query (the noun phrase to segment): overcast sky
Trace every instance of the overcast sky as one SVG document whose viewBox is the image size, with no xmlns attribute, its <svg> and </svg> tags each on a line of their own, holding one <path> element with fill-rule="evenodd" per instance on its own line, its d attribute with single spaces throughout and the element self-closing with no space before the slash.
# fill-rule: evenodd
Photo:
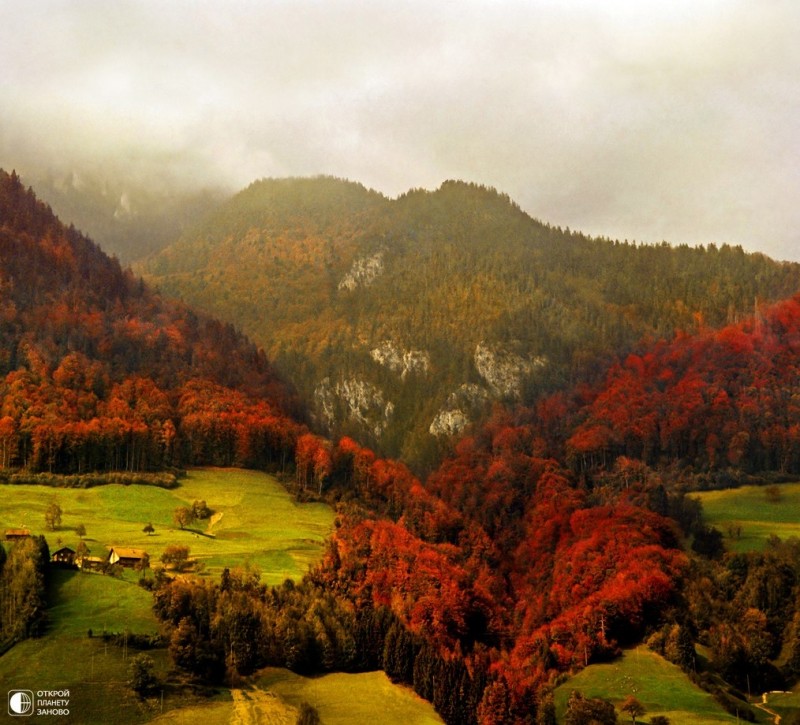
<svg viewBox="0 0 800 725">
<path fill-rule="evenodd" d="M 138 0 L 0 0 L 0 164 L 4 167 L 92 170 L 238 188 L 264 176 L 330 174 L 359 181 L 392 197 L 414 187 L 436 188 L 444 179 L 459 178 L 497 187 L 536 218 L 593 234 L 646 241 L 733 243 L 781 259 L 800 260 L 800 4 L 799 0 L 529 0 L 525 2 L 352 1 Z"/>
</svg>

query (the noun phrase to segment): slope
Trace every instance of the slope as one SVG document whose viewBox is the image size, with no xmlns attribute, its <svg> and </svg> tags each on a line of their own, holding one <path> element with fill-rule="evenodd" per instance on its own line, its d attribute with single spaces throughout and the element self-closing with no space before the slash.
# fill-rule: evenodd
<svg viewBox="0 0 800 725">
<path fill-rule="evenodd" d="M 95 470 L 147 471 L 194 463 L 248 463 L 285 462 L 302 427 L 290 417 L 296 410 L 295 398 L 270 367 L 263 353 L 231 327 L 196 313 L 185 306 L 162 298 L 73 228 L 65 229 L 49 208 L 23 187 L 17 175 L 0 172 L 0 465 L 57 473 L 84 473 Z"/>
<path fill-rule="evenodd" d="M 320 426 L 336 434 L 349 433 L 389 454 L 417 463 L 433 463 L 441 452 L 441 441 L 483 416 L 494 400 L 529 402 L 540 394 L 593 374 L 618 352 L 632 349 L 640 340 L 734 321 L 752 310 L 754 301 L 783 298 L 800 289 L 800 265 L 780 264 L 733 247 L 642 246 L 599 239 L 548 226 L 531 218 L 506 196 L 481 186 L 449 181 L 433 192 L 414 190 L 393 201 L 354 183 L 330 178 L 259 180 L 214 212 L 208 219 L 141 267 L 142 273 L 160 288 L 239 326 L 259 343 L 310 404 Z"/>
</svg>

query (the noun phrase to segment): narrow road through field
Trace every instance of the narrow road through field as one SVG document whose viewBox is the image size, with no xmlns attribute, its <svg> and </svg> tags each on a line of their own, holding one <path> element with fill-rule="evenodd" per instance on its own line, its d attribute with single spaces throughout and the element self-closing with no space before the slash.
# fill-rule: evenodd
<svg viewBox="0 0 800 725">
<path fill-rule="evenodd" d="M 767 707 L 767 693 L 764 693 L 762 697 L 762 703 L 754 703 L 756 707 L 760 709 L 768 714 L 774 718 L 774 725 L 780 725 L 782 719 L 780 715 L 775 712 Z"/>
<path fill-rule="evenodd" d="M 246 689 L 232 689 L 233 703 L 233 713 L 230 720 L 230 725 L 295 725 L 297 714 L 295 710 L 281 701 L 272 693 L 254 687 Z"/>
</svg>

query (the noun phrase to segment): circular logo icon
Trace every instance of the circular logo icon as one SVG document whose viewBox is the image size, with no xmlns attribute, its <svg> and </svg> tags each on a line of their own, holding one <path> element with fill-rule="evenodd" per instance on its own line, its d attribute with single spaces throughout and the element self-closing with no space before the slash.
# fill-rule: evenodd
<svg viewBox="0 0 800 725">
<path fill-rule="evenodd" d="M 13 715 L 28 715 L 32 713 L 33 709 L 33 701 L 32 692 L 25 690 L 18 690 L 9 693 L 9 713 Z"/>
</svg>

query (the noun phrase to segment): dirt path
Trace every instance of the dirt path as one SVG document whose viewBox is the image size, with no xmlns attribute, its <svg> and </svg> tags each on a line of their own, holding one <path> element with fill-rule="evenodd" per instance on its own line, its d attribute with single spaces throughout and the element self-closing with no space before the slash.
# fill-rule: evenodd
<svg viewBox="0 0 800 725">
<path fill-rule="evenodd" d="M 273 694 L 258 688 L 253 687 L 246 689 L 232 689 L 233 703 L 233 711 L 230 721 L 230 725 L 292 725 L 296 724 L 297 713 L 295 709 L 285 704 Z"/>
<path fill-rule="evenodd" d="M 224 512 L 219 512 L 212 515 L 209 522 L 207 529 L 207 533 L 211 535 L 213 527 L 224 517 Z"/>
<path fill-rule="evenodd" d="M 775 712 L 767 707 L 767 692 L 762 697 L 762 703 L 754 703 L 755 706 L 768 714 L 773 717 L 774 725 L 780 725 L 782 719 L 780 715 Z"/>
</svg>

